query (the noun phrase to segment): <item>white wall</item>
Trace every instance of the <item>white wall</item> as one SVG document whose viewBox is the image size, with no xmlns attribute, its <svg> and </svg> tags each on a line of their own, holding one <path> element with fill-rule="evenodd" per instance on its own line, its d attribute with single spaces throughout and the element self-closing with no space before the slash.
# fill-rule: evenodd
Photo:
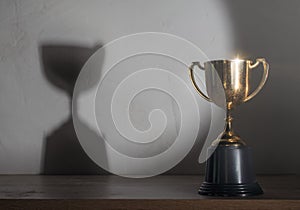
<svg viewBox="0 0 300 210">
<path fill-rule="evenodd" d="M 248 104 L 241 108 L 237 127 L 250 144 L 255 146 L 256 163 L 258 172 L 294 173 L 299 166 L 297 150 L 299 146 L 297 127 L 299 101 L 296 97 L 300 90 L 298 83 L 300 75 L 298 71 L 299 61 L 298 56 L 300 31 L 297 27 L 297 21 L 300 17 L 298 0 L 287 3 L 279 1 L 265 1 L 256 5 L 254 1 L 210 1 L 175 1 L 171 0 L 161 1 L 83 1 L 29 0 L 25 1 L 9 0 L 0 0 L 0 173 L 100 173 L 104 172 L 87 157 L 77 142 L 70 117 L 70 97 L 76 76 L 83 64 L 96 49 L 117 38 L 129 34 L 147 31 L 165 32 L 180 36 L 191 41 L 201 48 L 211 58 L 231 58 L 238 53 L 254 58 L 258 56 L 265 56 L 271 63 L 271 75 L 268 84 L 260 95 Z M 199 153 L 199 145 L 172 173 L 195 173 L 204 171 L 196 162 Z M 76 73 L 65 70 L 71 66 Z"/>
</svg>

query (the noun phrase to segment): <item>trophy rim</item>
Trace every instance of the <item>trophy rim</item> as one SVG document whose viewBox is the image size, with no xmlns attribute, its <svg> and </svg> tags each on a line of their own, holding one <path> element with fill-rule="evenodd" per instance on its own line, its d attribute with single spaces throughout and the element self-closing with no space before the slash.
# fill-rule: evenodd
<svg viewBox="0 0 300 210">
<path fill-rule="evenodd" d="M 249 62 L 251 63 L 252 61 L 248 59 L 213 59 L 215 60 L 211 60 L 204 62 L 204 64 L 209 63 L 221 63 L 219 62 L 226 63 L 239 61 L 242 62 L 247 62 L 245 63 Z"/>
</svg>

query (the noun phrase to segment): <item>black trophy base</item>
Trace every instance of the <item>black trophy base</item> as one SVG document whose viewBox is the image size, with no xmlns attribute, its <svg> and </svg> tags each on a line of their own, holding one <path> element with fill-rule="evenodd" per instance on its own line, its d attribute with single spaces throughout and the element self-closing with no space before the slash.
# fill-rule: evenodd
<svg viewBox="0 0 300 210">
<path fill-rule="evenodd" d="M 257 182 L 253 183 L 245 184 L 215 184 L 204 182 L 201 186 L 199 190 L 199 194 L 203 195 L 214 196 L 238 196 L 242 197 L 249 196 L 264 194 L 261 188 Z"/>
<path fill-rule="evenodd" d="M 215 147 L 213 146 L 208 149 L 210 150 L 214 150 L 213 154 L 210 157 L 207 162 L 205 180 L 201 186 L 199 190 L 199 194 L 203 195 L 214 196 L 238 196 L 242 197 L 263 194 L 263 191 L 257 182 L 255 176 L 253 168 L 252 159 L 252 152 L 250 147 L 242 145 L 240 146 L 220 146 Z"/>
</svg>

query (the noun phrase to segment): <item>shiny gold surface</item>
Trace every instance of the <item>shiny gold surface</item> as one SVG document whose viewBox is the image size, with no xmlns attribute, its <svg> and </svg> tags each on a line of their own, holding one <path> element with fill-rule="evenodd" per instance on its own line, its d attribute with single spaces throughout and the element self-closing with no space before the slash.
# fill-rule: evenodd
<svg viewBox="0 0 300 210">
<path fill-rule="evenodd" d="M 240 104 L 248 101 L 254 97 L 263 87 L 267 79 L 268 75 L 269 65 L 264 58 L 258 58 L 255 63 L 249 60 L 242 60 L 238 59 L 230 60 L 217 60 L 205 62 L 203 67 L 199 62 L 193 62 L 189 69 L 191 80 L 195 88 L 200 95 L 202 97 L 208 101 L 212 102 L 219 106 L 227 109 L 227 114 L 225 130 L 213 143 L 213 145 L 243 145 L 245 144 L 237 134 L 235 134 L 232 128 L 232 121 L 231 110 Z M 261 63 L 262 63 L 264 71 L 261 82 L 255 90 L 249 94 L 251 86 L 249 81 L 251 70 L 257 67 Z M 205 71 L 206 88 L 208 96 L 203 93 L 197 84 L 195 79 L 194 70 L 195 65 L 196 66 Z"/>
</svg>

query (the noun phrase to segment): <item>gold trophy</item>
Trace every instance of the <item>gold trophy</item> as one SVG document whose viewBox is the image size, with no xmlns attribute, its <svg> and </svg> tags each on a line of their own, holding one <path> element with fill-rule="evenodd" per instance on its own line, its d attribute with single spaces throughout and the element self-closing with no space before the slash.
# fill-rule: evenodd
<svg viewBox="0 0 300 210">
<path fill-rule="evenodd" d="M 256 180 L 253 168 L 251 148 L 247 146 L 243 140 L 232 130 L 232 110 L 238 105 L 248 101 L 254 97 L 263 87 L 267 79 L 268 75 L 269 65 L 264 58 L 258 58 L 254 63 L 249 60 L 242 60 L 238 59 L 232 60 L 216 60 L 205 62 L 203 67 L 199 62 L 193 62 L 189 69 L 191 81 L 199 94 L 205 99 L 221 107 L 225 107 L 227 111 L 226 124 L 224 131 L 212 144 L 208 150 L 208 153 L 212 154 L 207 161 L 206 166 L 206 172 L 205 179 L 198 192 L 203 195 L 222 196 L 245 196 L 263 194 L 263 192 Z M 263 66 L 264 72 L 260 83 L 254 92 L 250 93 L 250 84 L 249 82 L 252 69 L 256 68 L 261 63 Z M 201 90 L 197 84 L 195 79 L 194 70 L 195 66 L 205 71 L 207 97 Z"/>
</svg>

